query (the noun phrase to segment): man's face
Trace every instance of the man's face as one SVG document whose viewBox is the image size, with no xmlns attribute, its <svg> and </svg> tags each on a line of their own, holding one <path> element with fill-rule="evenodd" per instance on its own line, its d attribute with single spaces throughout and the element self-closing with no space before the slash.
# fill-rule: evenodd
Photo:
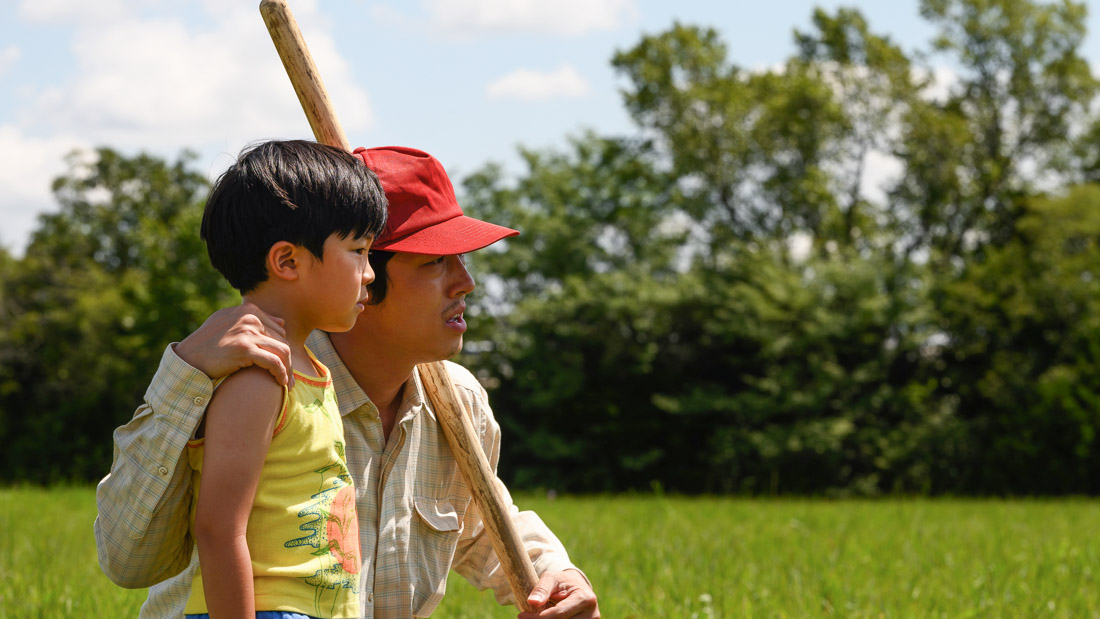
<svg viewBox="0 0 1100 619">
<path fill-rule="evenodd" d="M 370 347 L 380 354 L 394 357 L 395 362 L 416 364 L 450 358 L 460 351 L 466 326 L 463 316 L 466 307 L 464 297 L 474 289 L 475 283 L 466 268 L 464 255 L 422 255 L 397 252 L 386 264 L 387 292 L 382 302 L 376 305 L 368 305 L 359 318 L 356 329 L 369 332 Z"/>
</svg>

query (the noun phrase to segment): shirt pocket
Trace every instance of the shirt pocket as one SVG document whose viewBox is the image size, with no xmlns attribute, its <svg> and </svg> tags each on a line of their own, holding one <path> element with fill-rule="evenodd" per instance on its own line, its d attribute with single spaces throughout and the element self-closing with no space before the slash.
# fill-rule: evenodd
<svg viewBox="0 0 1100 619">
<path fill-rule="evenodd" d="M 462 527 L 462 519 L 451 500 L 416 497 L 414 501 L 416 534 L 412 537 L 417 549 L 417 573 L 415 601 L 416 617 L 428 617 L 440 602 L 446 590 L 446 582 Z"/>
</svg>

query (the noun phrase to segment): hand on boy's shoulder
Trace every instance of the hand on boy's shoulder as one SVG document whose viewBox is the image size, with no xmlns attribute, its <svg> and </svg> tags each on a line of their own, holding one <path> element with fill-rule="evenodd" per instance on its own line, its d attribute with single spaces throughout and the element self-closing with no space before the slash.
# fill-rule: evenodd
<svg viewBox="0 0 1100 619">
<path fill-rule="evenodd" d="M 211 315 L 200 328 L 175 346 L 175 352 L 183 361 L 216 380 L 248 366 L 258 366 L 264 368 L 283 385 L 292 381 L 290 348 L 285 339 L 284 321 L 265 312 L 254 304 L 245 302 L 238 306 L 219 310 Z"/>
</svg>

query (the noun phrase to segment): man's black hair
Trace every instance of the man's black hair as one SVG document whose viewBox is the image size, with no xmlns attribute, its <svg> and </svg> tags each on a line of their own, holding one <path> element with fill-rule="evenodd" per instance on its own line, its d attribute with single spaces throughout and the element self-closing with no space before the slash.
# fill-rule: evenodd
<svg viewBox="0 0 1100 619">
<path fill-rule="evenodd" d="M 305 247 L 320 261 L 323 257 L 323 245 L 332 233 L 345 237 L 378 236 L 386 225 L 387 201 L 379 180 L 359 159 L 340 149 L 304 140 L 265 142 L 246 148 L 234 163 L 215 182 L 207 201 L 200 230 L 213 266 L 241 293 L 248 293 L 267 279 L 266 254 L 274 243 L 285 241 Z"/>
<path fill-rule="evenodd" d="M 382 250 L 371 250 L 368 255 L 369 263 L 375 274 L 375 280 L 367 286 L 369 296 L 368 305 L 376 305 L 382 302 L 385 298 L 387 294 L 389 280 L 387 268 L 388 263 L 396 253 Z"/>
</svg>

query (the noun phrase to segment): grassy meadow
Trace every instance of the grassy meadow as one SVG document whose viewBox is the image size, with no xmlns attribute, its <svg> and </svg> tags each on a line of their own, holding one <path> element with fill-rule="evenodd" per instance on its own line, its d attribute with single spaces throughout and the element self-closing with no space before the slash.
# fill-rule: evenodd
<svg viewBox="0 0 1100 619">
<path fill-rule="evenodd" d="M 524 494 L 516 499 L 522 508 L 536 509 L 560 537 L 596 585 L 604 618 L 701 617 L 1100 617 L 1100 500 L 1007 501 L 949 500 L 762 500 L 633 496 L 548 499 Z M 136 615 L 145 592 L 118 589 L 99 572 L 93 538 L 94 488 L 0 489 L 0 617 L 131 617 Z M 488 592 L 477 592 L 455 575 L 436 617 L 515 617 L 514 609 L 497 607 Z"/>
</svg>

